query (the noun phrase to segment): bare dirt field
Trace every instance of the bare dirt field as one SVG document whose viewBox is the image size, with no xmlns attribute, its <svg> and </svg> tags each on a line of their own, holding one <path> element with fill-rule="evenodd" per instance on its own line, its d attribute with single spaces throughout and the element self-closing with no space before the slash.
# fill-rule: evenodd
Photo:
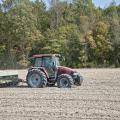
<svg viewBox="0 0 120 120">
<path fill-rule="evenodd" d="M 20 83 L 19 87 L 13 88 L 1 88 L 0 91 L 0 120 L 120 120 L 120 69 L 79 69 L 81 70 L 76 70 L 78 71 L 83 75 L 84 79 L 84 81 L 81 87 L 77 87 L 70 89 L 60 89 L 56 87 L 38 88 L 39 89 L 27 88 L 27 87 L 26 83 Z M 25 79 L 26 74 L 26 70 L 19 70 L 19 77 L 23 79 Z"/>
</svg>

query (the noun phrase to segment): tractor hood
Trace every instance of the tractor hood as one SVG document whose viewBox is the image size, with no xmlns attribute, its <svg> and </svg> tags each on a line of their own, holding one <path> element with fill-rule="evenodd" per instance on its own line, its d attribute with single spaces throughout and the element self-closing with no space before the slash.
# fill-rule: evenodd
<svg viewBox="0 0 120 120">
<path fill-rule="evenodd" d="M 58 66 L 58 74 L 69 74 L 69 75 L 75 72 L 76 71 L 72 69 L 67 67 L 62 66 Z"/>
</svg>

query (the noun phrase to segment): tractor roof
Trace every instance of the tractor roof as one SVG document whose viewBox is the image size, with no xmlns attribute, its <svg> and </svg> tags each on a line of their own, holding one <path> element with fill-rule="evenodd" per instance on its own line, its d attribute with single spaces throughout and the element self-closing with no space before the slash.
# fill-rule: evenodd
<svg viewBox="0 0 120 120">
<path fill-rule="evenodd" d="M 31 56 L 34 58 L 47 57 L 55 57 L 53 56 L 59 57 L 61 55 L 57 54 L 39 54 Z"/>
</svg>

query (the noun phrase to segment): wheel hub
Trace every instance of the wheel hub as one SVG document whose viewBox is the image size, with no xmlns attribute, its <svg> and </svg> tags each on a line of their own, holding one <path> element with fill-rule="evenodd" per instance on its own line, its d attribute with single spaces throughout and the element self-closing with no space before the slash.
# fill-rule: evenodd
<svg viewBox="0 0 120 120">
<path fill-rule="evenodd" d="M 64 79 L 61 79 L 60 84 L 64 87 L 62 88 L 67 88 L 68 86 L 68 80 L 66 78 L 62 78 Z"/>
<path fill-rule="evenodd" d="M 41 77 L 37 74 L 33 74 L 32 76 L 31 74 L 30 80 L 30 84 L 35 87 L 37 87 L 41 81 Z"/>
</svg>

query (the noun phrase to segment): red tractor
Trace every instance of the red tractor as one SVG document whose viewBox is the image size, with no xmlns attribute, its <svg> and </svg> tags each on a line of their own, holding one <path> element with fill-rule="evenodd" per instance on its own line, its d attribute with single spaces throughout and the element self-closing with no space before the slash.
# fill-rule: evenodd
<svg viewBox="0 0 120 120">
<path fill-rule="evenodd" d="M 28 70 L 28 73 L 26 78 L 28 86 L 34 88 L 42 88 L 46 86 L 54 86 L 57 82 L 57 86 L 60 88 L 70 88 L 74 85 L 81 85 L 83 81 L 83 78 L 79 73 L 72 69 L 67 67 L 60 66 L 60 62 L 59 61 L 60 55 L 54 54 L 41 54 L 39 55 L 33 55 L 30 60 L 33 65 L 33 67 Z"/>
</svg>

